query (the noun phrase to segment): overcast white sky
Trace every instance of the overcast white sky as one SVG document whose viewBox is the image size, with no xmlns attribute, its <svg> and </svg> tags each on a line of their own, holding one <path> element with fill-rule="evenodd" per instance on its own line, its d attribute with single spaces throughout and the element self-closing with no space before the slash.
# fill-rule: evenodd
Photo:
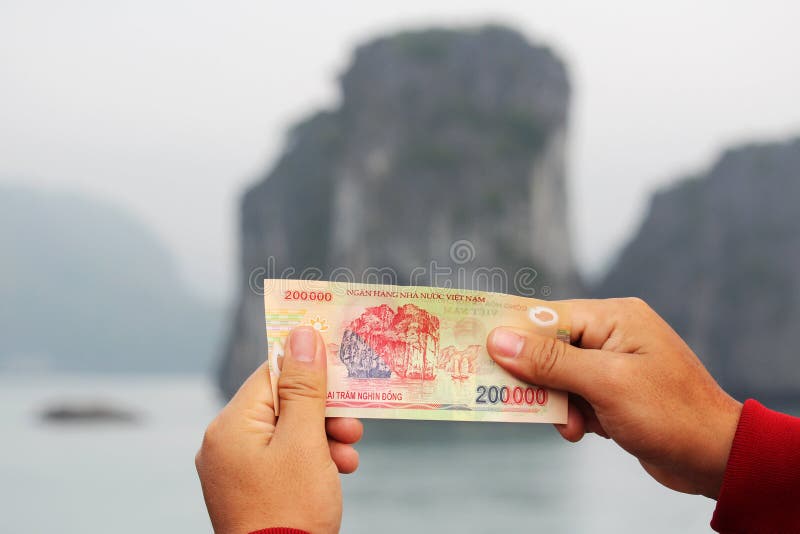
<svg viewBox="0 0 800 534">
<path fill-rule="evenodd" d="M 158 232 L 171 249 L 185 278 L 207 296 L 223 299 L 234 286 L 237 255 L 237 202 L 242 188 L 263 174 L 281 147 L 285 126 L 316 108 L 333 105 L 339 96 L 335 77 L 347 63 L 353 45 L 381 32 L 423 25 L 460 25 L 490 21 L 510 23 L 534 40 L 549 43 L 568 63 L 575 89 L 569 159 L 574 247 L 583 272 L 595 276 L 637 225 L 653 189 L 685 173 L 706 167 L 721 147 L 740 140 L 800 135 L 800 4 L 794 2 L 674 1 L 658 4 L 633 0 L 608 2 L 486 2 L 411 0 L 384 5 L 378 2 L 305 2 L 141 0 L 137 2 L 3 0 L 0 4 L 0 180 L 82 190 L 125 205 Z"/>
</svg>

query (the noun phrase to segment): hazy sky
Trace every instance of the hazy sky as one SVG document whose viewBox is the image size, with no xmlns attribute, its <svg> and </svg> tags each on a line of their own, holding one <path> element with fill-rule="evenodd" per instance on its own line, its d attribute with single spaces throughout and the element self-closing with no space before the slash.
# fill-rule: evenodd
<svg viewBox="0 0 800 534">
<path fill-rule="evenodd" d="M 742 140 L 800 135 L 800 5 L 795 2 L 678 1 L 664 2 L 485 2 L 408 0 L 385 5 L 378 2 L 305 2 L 141 0 L 137 2 L 3 0 L 0 4 L 0 180 L 82 190 L 125 205 L 158 232 L 172 250 L 184 276 L 204 294 L 218 299 L 229 294 L 234 284 L 237 255 L 237 202 L 242 189 L 264 173 L 281 147 L 286 126 L 317 107 L 334 105 L 338 98 L 336 76 L 347 63 L 352 46 L 374 35 L 396 29 L 440 24 L 457 25 L 491 21 L 512 24 L 534 40 L 549 43 L 567 61 L 575 88 L 569 160 L 574 247 L 582 270 L 589 275 L 599 272 L 637 225 L 653 188 L 708 165 L 721 147 Z"/>
</svg>

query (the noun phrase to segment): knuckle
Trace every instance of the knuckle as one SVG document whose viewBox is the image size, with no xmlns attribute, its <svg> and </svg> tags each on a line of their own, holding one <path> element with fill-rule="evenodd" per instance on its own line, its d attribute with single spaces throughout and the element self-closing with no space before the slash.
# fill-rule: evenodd
<svg viewBox="0 0 800 534">
<path fill-rule="evenodd" d="M 624 299 L 625 305 L 633 309 L 636 309 L 641 311 L 645 311 L 650 309 L 649 305 L 642 299 L 638 297 L 629 297 Z"/>
<path fill-rule="evenodd" d="M 534 371 L 534 376 L 539 377 L 546 377 L 552 375 L 554 371 L 558 366 L 564 355 L 565 351 L 565 345 L 556 339 L 547 338 L 538 343 L 532 348 L 530 356 Z"/>
<path fill-rule="evenodd" d="M 221 440 L 220 433 L 221 435 L 221 424 L 218 416 L 209 424 L 204 434 L 200 450 L 196 457 L 196 461 L 205 453 L 216 450 Z"/>
<path fill-rule="evenodd" d="M 314 375 L 297 373 L 290 375 L 281 375 L 278 389 L 281 399 L 312 399 L 316 400 L 324 398 L 325 393 L 318 383 L 318 379 Z"/>
<path fill-rule="evenodd" d="M 646 301 L 638 297 L 627 297 L 625 298 L 615 299 L 617 306 L 617 312 L 619 316 L 629 319 L 645 319 L 650 317 L 655 313 Z"/>
</svg>

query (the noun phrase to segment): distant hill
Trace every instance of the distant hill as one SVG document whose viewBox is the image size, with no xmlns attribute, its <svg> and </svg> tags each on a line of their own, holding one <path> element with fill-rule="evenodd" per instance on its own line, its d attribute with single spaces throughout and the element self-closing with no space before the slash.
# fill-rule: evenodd
<svg viewBox="0 0 800 534">
<path fill-rule="evenodd" d="M 547 297 L 574 295 L 580 286 L 571 251 L 567 214 L 565 155 L 571 89 L 567 69 L 558 56 L 546 46 L 531 44 L 523 35 L 504 27 L 488 27 L 409 31 L 380 37 L 355 48 L 353 59 L 340 78 L 342 101 L 336 109 L 314 113 L 291 130 L 286 149 L 268 174 L 244 194 L 241 207 L 241 279 L 236 314 L 218 381 L 229 396 L 266 355 L 262 298 L 250 287 L 250 275 L 271 266 L 274 275 L 293 268 L 294 278 L 305 268 L 318 268 L 323 279 L 347 268 L 358 282 L 373 268 L 395 272 L 397 284 L 409 284 L 411 273 L 430 265 L 465 273 L 462 278 L 438 276 L 434 282 L 433 267 L 417 283 L 423 285 L 450 283 L 476 287 L 469 279 L 482 268 L 506 273 L 507 287 L 495 285 L 494 290 L 517 292 L 514 275 L 534 267 L 535 285 Z M 464 257 L 454 257 L 452 246 L 468 239 Z"/>
<path fill-rule="evenodd" d="M 222 311 L 190 295 L 177 275 L 169 254 L 150 231 L 124 210 L 74 193 L 42 192 L 22 187 L 0 186 L 0 369 L 39 368 L 80 371 L 104 371 L 171 372 L 208 370 L 217 347 Z"/>
<path fill-rule="evenodd" d="M 595 293 L 599 296 L 638 296 L 644 298 L 686 338 L 725 387 L 742 395 L 756 394 L 762 397 L 800 397 L 800 348 L 797 344 L 797 333 L 800 328 L 800 142 L 800 138 L 784 142 L 745 145 L 726 151 L 708 171 L 659 192 L 654 196 L 644 222 Z"/>
</svg>

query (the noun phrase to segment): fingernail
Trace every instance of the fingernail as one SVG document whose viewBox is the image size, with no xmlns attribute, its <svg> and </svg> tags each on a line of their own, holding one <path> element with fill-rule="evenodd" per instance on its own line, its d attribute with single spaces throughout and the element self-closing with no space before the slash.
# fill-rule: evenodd
<svg viewBox="0 0 800 534">
<path fill-rule="evenodd" d="M 492 344 L 499 356 L 510 358 L 516 357 L 520 354 L 525 340 L 519 335 L 512 331 L 502 328 L 495 330 L 493 335 Z"/>
<path fill-rule="evenodd" d="M 316 331 L 311 327 L 300 327 L 291 331 L 290 336 L 291 353 L 293 358 L 297 361 L 304 362 L 313 362 L 316 352 Z"/>
</svg>

